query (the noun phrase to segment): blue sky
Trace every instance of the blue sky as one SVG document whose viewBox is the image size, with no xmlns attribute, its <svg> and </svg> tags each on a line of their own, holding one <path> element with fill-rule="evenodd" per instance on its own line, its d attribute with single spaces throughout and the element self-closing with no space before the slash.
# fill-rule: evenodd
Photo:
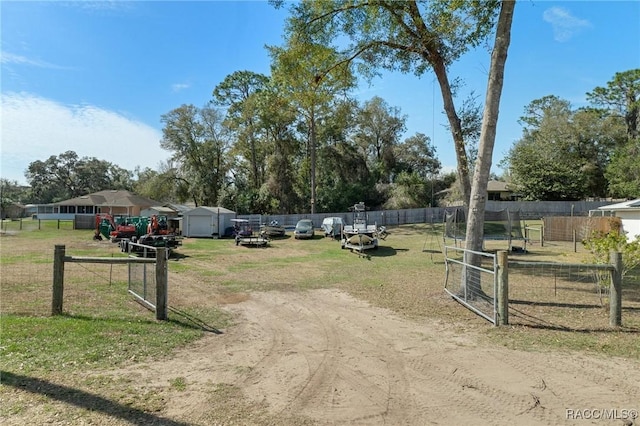
<svg viewBox="0 0 640 426">
<path fill-rule="evenodd" d="M 157 168 L 170 154 L 159 147 L 162 134 L 160 116 L 184 104 L 205 105 L 211 98 L 211 91 L 229 74 L 243 69 L 268 75 L 271 63 L 264 45 L 281 45 L 286 10 L 276 10 L 265 1 L 195 1 L 191 2 L 149 1 L 58 1 L 41 2 L 1 0 L 0 5 L 1 29 L 1 177 L 26 183 L 24 173 L 29 163 L 73 149 L 80 157 L 96 157 L 132 171 L 136 166 Z M 553 1 L 519 0 L 516 6 L 494 153 L 494 171 L 500 174 L 497 164 L 522 133 L 518 120 L 527 104 L 546 95 L 556 95 L 571 102 L 574 107 L 586 106 L 585 93 L 610 81 L 615 73 L 640 67 L 640 1 Z M 387 72 L 369 84 L 363 81 L 357 95 L 362 102 L 377 95 L 408 117 L 406 138 L 420 131 L 432 139 L 439 160 L 449 170 L 455 167 L 455 156 L 436 83 L 431 72 L 420 77 Z M 469 53 L 450 68 L 450 74 L 464 82 L 458 104 L 473 90 L 482 104 L 491 54 L 487 46 Z"/>
</svg>

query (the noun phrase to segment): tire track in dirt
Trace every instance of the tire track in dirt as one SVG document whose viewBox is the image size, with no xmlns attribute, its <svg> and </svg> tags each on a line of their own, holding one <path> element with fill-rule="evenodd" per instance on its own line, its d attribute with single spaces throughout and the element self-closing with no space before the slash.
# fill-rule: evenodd
<svg viewBox="0 0 640 426">
<path fill-rule="evenodd" d="M 325 300 L 321 303 L 306 296 L 288 295 L 289 301 L 286 306 L 280 306 L 263 317 L 270 323 L 265 327 L 269 333 L 282 334 L 293 333 L 292 328 L 299 327 L 295 332 L 300 341 L 286 343 L 283 349 L 303 358 L 306 365 L 305 377 L 300 381 L 300 375 L 291 378 L 289 394 L 286 401 L 277 401 L 276 405 L 283 411 L 298 413 L 317 418 L 326 417 L 328 410 L 339 421 L 370 421 L 375 418 L 382 419 L 392 418 L 396 423 L 404 423 L 407 401 L 412 399 L 402 365 L 394 351 L 388 349 L 391 345 L 386 338 L 363 339 L 367 334 L 360 321 L 354 321 L 356 328 L 339 319 L 345 315 L 338 306 L 326 307 Z M 277 371 L 266 372 L 263 368 L 267 363 L 263 362 L 254 371 L 260 371 L 262 384 L 276 381 Z M 368 414 L 355 416 L 350 412 L 355 405 Z M 368 365 L 375 365 L 375 371 L 362 367 L 363 360 Z M 269 361 L 269 368 L 277 370 L 276 364 Z M 354 344 L 362 348 L 354 353 Z M 247 317 L 249 321 L 256 322 L 257 318 Z M 303 335 L 313 336 L 310 340 Z M 346 312 L 347 317 L 354 314 Z"/>
<path fill-rule="evenodd" d="M 164 413 L 176 419 L 188 418 L 194 410 L 207 410 L 214 416 L 215 407 L 207 407 L 207 394 L 218 384 L 232 384 L 249 402 L 265 408 L 274 419 L 304 418 L 318 424 L 391 425 L 459 424 L 532 425 L 585 424 L 566 420 L 566 409 L 604 408 L 599 403 L 606 403 L 613 408 L 638 408 L 632 404 L 640 399 L 638 364 L 622 360 L 611 361 L 583 355 L 576 358 L 564 354 L 525 352 L 479 345 L 473 335 L 456 333 L 449 324 L 429 321 L 417 322 L 402 319 L 390 311 L 374 307 L 337 290 L 322 289 L 305 292 L 254 292 L 240 303 L 224 307 L 236 317 L 236 324 L 218 336 L 210 335 L 180 351 L 170 360 L 135 365 L 127 370 L 149 386 L 166 387 L 167 378 L 186 377 L 188 392 L 173 393 Z"/>
<path fill-rule="evenodd" d="M 531 405 L 531 399 L 529 395 L 520 395 L 506 392 L 493 386 L 482 382 L 474 373 L 467 371 L 450 356 L 446 363 L 443 356 L 434 360 L 433 351 L 428 355 L 411 361 L 410 366 L 421 379 L 422 383 L 421 387 L 427 386 L 436 388 L 440 391 L 430 400 L 430 405 L 437 404 L 441 409 L 438 414 L 464 423 L 471 421 L 477 424 L 511 425 L 520 413 L 524 413 Z M 558 424 L 553 422 L 542 422 L 530 421 L 526 424 Z M 429 412 L 430 417 L 434 414 Z"/>
<path fill-rule="evenodd" d="M 640 399 L 640 371 L 638 365 L 622 360 L 601 359 L 568 354 L 548 354 L 513 352 L 507 356 L 500 352 L 492 352 L 493 358 L 501 365 L 509 366 L 524 376 L 538 378 L 542 404 L 557 411 L 566 418 L 566 409 L 583 409 L 602 408 L 619 409 L 628 408 L 637 409 Z"/>
</svg>

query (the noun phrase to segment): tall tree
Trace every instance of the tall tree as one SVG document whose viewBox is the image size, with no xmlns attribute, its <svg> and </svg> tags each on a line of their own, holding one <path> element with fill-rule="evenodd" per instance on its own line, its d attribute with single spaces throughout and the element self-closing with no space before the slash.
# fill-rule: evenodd
<svg viewBox="0 0 640 426">
<path fill-rule="evenodd" d="M 260 193 L 262 202 L 265 206 L 265 213 L 283 214 L 298 211 L 303 208 L 301 198 L 295 188 L 296 177 L 295 173 L 300 157 L 299 143 L 295 136 L 294 126 L 296 119 L 296 112 L 294 106 L 271 84 L 257 96 L 259 115 L 259 125 L 264 130 L 266 142 L 269 149 L 266 154 L 267 167 L 266 171 L 265 182 Z"/>
<path fill-rule="evenodd" d="M 335 50 L 318 43 L 307 42 L 299 38 L 289 30 L 289 38 L 285 47 L 268 47 L 272 60 L 272 78 L 277 86 L 296 108 L 298 112 L 303 118 L 300 128 L 306 135 L 307 150 L 309 161 L 310 212 L 314 214 L 316 210 L 317 188 L 316 178 L 317 146 L 318 126 L 331 110 L 331 106 L 338 95 L 344 94 L 355 85 L 355 81 L 348 64 L 344 61 L 339 67 L 334 64 L 341 62 L 341 58 Z"/>
<path fill-rule="evenodd" d="M 466 262 L 479 267 L 481 260 L 475 253 L 481 251 L 483 247 L 484 229 L 484 219 L 487 197 L 487 189 L 492 162 L 500 103 L 504 79 L 504 72 L 511 35 L 511 29 L 516 0 L 504 0 L 501 4 L 495 36 L 488 78 L 477 159 L 475 166 L 468 209 L 468 218 L 466 232 L 465 248 L 469 251 L 465 253 Z M 482 294 L 478 270 L 466 266 L 463 276 L 462 289 L 468 294 L 477 295 Z"/>
<path fill-rule="evenodd" d="M 198 108 L 192 105 L 183 105 L 161 116 L 161 120 L 164 124 L 161 147 L 173 153 L 171 158 L 176 168 L 175 177 L 179 196 L 183 202 L 189 198 L 197 205 L 217 205 L 221 189 L 224 185 L 225 176 L 228 169 L 224 158 L 230 144 L 222 124 L 223 116 L 219 111 L 210 107 Z"/>
<path fill-rule="evenodd" d="M 176 193 L 176 170 L 172 167 L 170 161 L 160 165 L 160 170 L 154 170 L 148 167 L 143 169 L 138 168 L 134 171 L 137 177 L 134 187 L 136 193 L 147 198 L 163 202 L 173 202 L 179 199 Z"/>
<path fill-rule="evenodd" d="M 346 100 L 334 106 L 332 113 L 326 117 L 320 130 L 319 138 L 323 143 L 319 152 L 319 162 L 322 166 L 319 170 L 318 211 L 330 212 L 345 211 L 354 204 L 354 200 L 364 201 L 367 206 L 381 205 L 381 199 L 375 185 L 377 180 L 375 175 L 370 170 L 366 155 L 357 147 L 354 136 L 357 131 L 356 118 L 359 114 L 360 108 L 356 100 Z"/>
<path fill-rule="evenodd" d="M 436 155 L 436 149 L 432 144 L 429 137 L 421 133 L 418 133 L 408 138 L 402 143 L 395 147 L 396 167 L 395 172 L 405 171 L 409 173 L 414 173 L 424 179 L 431 179 L 440 172 L 441 164 Z"/>
<path fill-rule="evenodd" d="M 440 163 L 435 154 L 435 148 L 431 145 L 429 137 L 421 133 L 417 133 L 408 138 L 402 143 L 395 146 L 395 156 L 396 162 L 393 172 L 394 176 L 393 182 L 389 187 L 388 198 L 385 203 L 385 208 L 391 209 L 416 208 L 434 204 L 435 180 L 441 168 Z"/>
<path fill-rule="evenodd" d="M 406 129 L 406 116 L 401 116 L 399 108 L 390 106 L 381 98 L 376 96 L 370 100 L 366 101 L 356 116 L 356 128 L 354 137 L 356 142 L 369 162 L 371 170 L 375 170 L 380 183 L 390 183 L 391 174 L 396 162 L 395 151 L 395 146 L 400 142 L 400 138 Z"/>
<path fill-rule="evenodd" d="M 248 71 L 237 71 L 226 77 L 213 91 L 213 104 L 227 107 L 227 115 L 224 123 L 234 134 L 235 143 L 233 149 L 234 153 L 240 157 L 241 161 L 240 165 L 248 168 L 249 173 L 250 191 L 256 195 L 265 180 L 266 158 L 267 149 L 264 144 L 263 129 L 258 125 L 260 111 L 257 96 L 269 84 L 269 78 L 264 75 Z"/>
<path fill-rule="evenodd" d="M 492 31 L 500 4 L 499 0 L 477 1 L 408 1 L 383 0 L 372 2 L 355 2 L 348 0 L 304 1 L 292 4 L 289 22 L 289 37 L 303 38 L 326 44 L 335 43 L 348 44 L 342 53 L 345 62 L 359 61 L 361 71 L 371 78 L 381 68 L 408 73 L 412 72 L 419 76 L 429 69 L 433 70 L 438 81 L 456 152 L 459 179 L 462 185 L 466 205 L 471 197 L 471 185 L 469 177 L 469 167 L 460 119 L 456 111 L 452 90 L 447 68 L 468 50 L 481 44 Z M 272 1 L 277 5 L 284 4 L 283 0 Z"/>
<path fill-rule="evenodd" d="M 627 137 L 616 146 L 606 171 L 606 176 L 608 180 L 608 187 L 612 196 L 633 198 L 640 197 L 640 163 L 637 159 L 640 154 L 639 116 L 640 112 L 640 69 L 633 69 L 623 72 L 616 73 L 613 79 L 607 83 L 607 87 L 597 87 L 591 92 L 587 93 L 587 99 L 596 106 L 605 110 L 613 119 L 618 118 L 624 121 Z"/>
<path fill-rule="evenodd" d="M 591 92 L 587 93 L 587 99 L 597 106 L 605 108 L 614 114 L 618 114 L 624 118 L 626 124 L 628 137 L 630 139 L 636 139 L 639 137 L 640 93 L 640 68 L 616 73 L 613 79 L 607 83 L 607 87 L 597 87 Z"/>
</svg>

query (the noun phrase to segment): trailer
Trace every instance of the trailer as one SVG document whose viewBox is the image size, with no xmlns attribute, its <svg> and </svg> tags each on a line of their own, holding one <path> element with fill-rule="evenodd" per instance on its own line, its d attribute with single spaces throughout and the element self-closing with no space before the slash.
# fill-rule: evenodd
<svg viewBox="0 0 640 426">
<path fill-rule="evenodd" d="M 379 227 L 375 224 L 371 225 L 367 224 L 367 217 L 364 203 L 360 202 L 352 207 L 353 215 L 353 223 L 350 225 L 343 224 L 341 238 L 341 248 L 362 253 L 366 250 L 374 249 L 378 248 L 379 239 L 384 239 L 388 235 L 384 227 Z"/>
<path fill-rule="evenodd" d="M 269 241 L 268 235 L 264 230 L 257 235 L 254 235 L 248 220 L 244 219 L 230 219 L 234 224 L 234 238 L 236 246 L 240 245 L 244 246 L 265 247 L 268 245 Z"/>
</svg>

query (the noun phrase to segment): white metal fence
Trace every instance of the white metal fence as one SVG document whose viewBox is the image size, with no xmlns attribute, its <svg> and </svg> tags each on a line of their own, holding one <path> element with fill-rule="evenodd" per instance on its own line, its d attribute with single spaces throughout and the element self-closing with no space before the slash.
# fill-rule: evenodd
<svg viewBox="0 0 640 426">
<path fill-rule="evenodd" d="M 461 304 L 494 324 L 497 322 L 497 311 L 496 307 L 497 287 L 496 273 L 497 269 L 496 255 L 489 253 L 472 251 L 457 247 L 445 246 L 444 252 L 446 270 L 445 281 L 445 291 Z"/>
</svg>

